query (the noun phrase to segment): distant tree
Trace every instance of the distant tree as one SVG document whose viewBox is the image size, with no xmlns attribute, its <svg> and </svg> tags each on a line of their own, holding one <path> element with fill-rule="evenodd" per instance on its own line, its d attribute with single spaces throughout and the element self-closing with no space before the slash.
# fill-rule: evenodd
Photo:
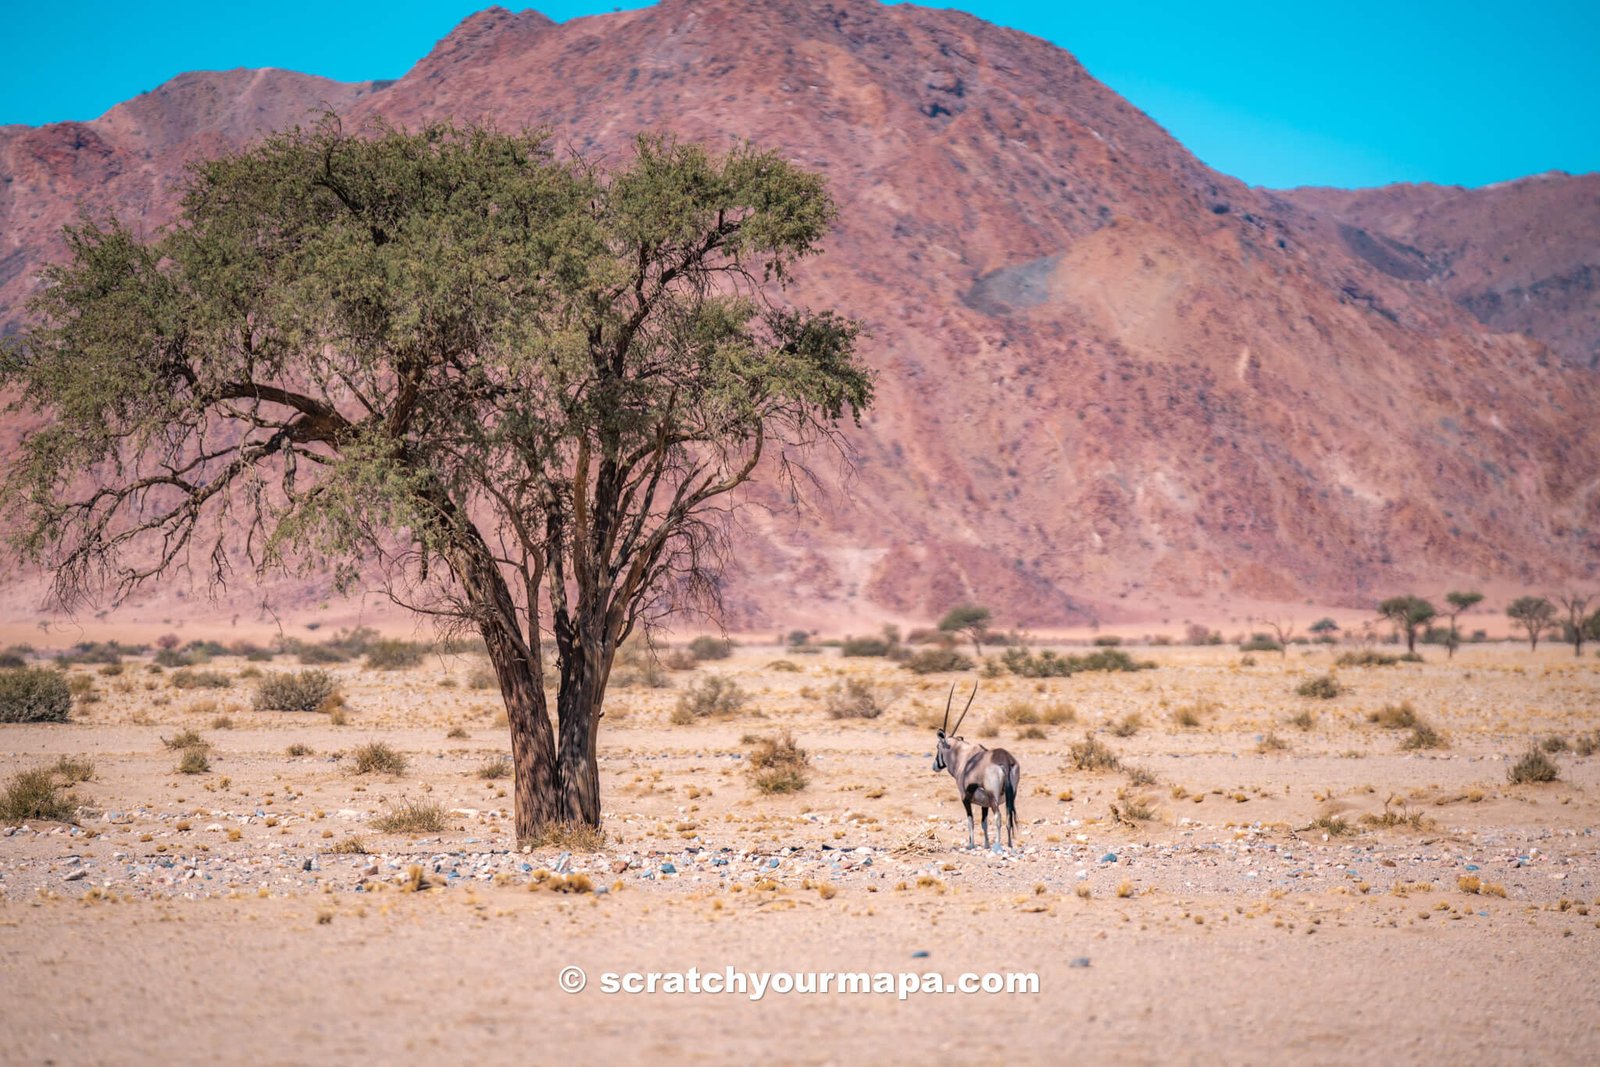
<svg viewBox="0 0 1600 1067">
<path fill-rule="evenodd" d="M 1393 624 L 1397 631 L 1404 634 L 1408 652 L 1414 653 L 1418 631 L 1437 616 L 1437 609 L 1428 601 L 1413 594 L 1386 599 L 1379 604 L 1378 613 Z"/>
<path fill-rule="evenodd" d="M 1468 611 L 1484 599 L 1484 594 L 1474 591 L 1455 591 L 1445 594 L 1449 607 L 1445 613 L 1449 620 L 1449 636 L 1447 642 L 1448 655 L 1451 659 L 1459 643 L 1459 635 L 1457 621 L 1459 615 Z"/>
<path fill-rule="evenodd" d="M 1310 625 L 1308 629 L 1312 633 L 1319 636 L 1330 636 L 1340 630 L 1339 624 L 1330 617 L 1323 617 Z"/>
<path fill-rule="evenodd" d="M 948 634 L 964 634 L 973 641 L 976 653 L 981 656 L 981 643 L 988 635 L 988 629 L 992 616 L 988 608 L 968 603 L 963 603 L 951 608 L 938 624 L 938 630 Z"/>
<path fill-rule="evenodd" d="M 1294 636 L 1295 627 L 1292 619 L 1281 619 L 1276 618 L 1263 620 L 1276 637 L 1276 641 L 1280 655 L 1286 657 L 1288 644 Z"/>
<path fill-rule="evenodd" d="M 1528 595 L 1516 599 L 1507 608 L 1506 613 L 1516 626 L 1523 629 L 1529 637 L 1531 649 L 1536 651 L 1538 639 L 1541 634 L 1555 625 L 1557 620 L 1557 611 L 1554 605 L 1545 597 Z"/>
<path fill-rule="evenodd" d="M 68 262 L 51 270 L 33 310 L 42 324 L 0 351 L 0 385 L 49 418 L 25 438 L 0 493 L 0 509 L 22 554 L 51 568 L 56 602 L 73 609 L 106 589 L 113 600 L 192 561 L 222 583 L 234 563 L 332 562 L 341 587 L 375 579 L 396 602 L 482 636 L 506 707 L 514 769 L 515 836 L 530 842 L 562 823 L 599 824 L 597 738 L 604 696 L 619 643 L 669 609 L 714 601 L 726 496 L 749 479 L 765 455 L 787 472 L 812 442 L 840 444 L 839 426 L 871 403 L 871 373 L 855 359 L 853 321 L 780 306 L 773 291 L 795 261 L 815 251 L 835 211 L 819 177 L 745 146 L 719 156 L 663 137 L 643 137 L 614 169 L 556 155 L 545 136 L 441 125 L 413 133 L 380 126 L 351 134 L 331 118 L 193 168 L 175 225 L 149 240 L 114 219 L 67 230 Z M 544 687 L 555 676 L 555 717 Z"/>
<path fill-rule="evenodd" d="M 1595 594 L 1567 591 L 1558 595 L 1557 599 L 1567 616 L 1563 622 L 1563 631 L 1565 638 L 1573 644 L 1575 657 L 1581 657 L 1583 641 L 1587 638 L 1588 606 Z"/>
</svg>

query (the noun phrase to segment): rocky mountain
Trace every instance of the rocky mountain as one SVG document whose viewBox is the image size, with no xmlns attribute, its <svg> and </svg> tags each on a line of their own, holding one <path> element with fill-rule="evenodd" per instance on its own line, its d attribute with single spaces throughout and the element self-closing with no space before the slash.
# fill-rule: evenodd
<svg viewBox="0 0 1600 1067">
<path fill-rule="evenodd" d="M 1428 185 L 1397 185 L 1368 190 L 1296 189 L 1281 194 L 1290 201 L 1333 220 L 1347 249 L 1393 277 L 1436 286 L 1490 328 L 1535 336 L 1572 363 L 1600 371 L 1600 174 L 1549 173 L 1475 189 Z"/>
<path fill-rule="evenodd" d="M 1592 460 L 1600 430 L 1600 380 L 1545 347 L 1564 344 L 1561 328 L 1484 314 L 1440 277 L 1441 264 L 1486 292 L 1510 278 L 1491 263 L 1532 239 L 1511 220 L 1476 244 L 1440 200 L 1355 194 L 1259 191 L 1209 169 L 1057 46 L 962 14 L 866 0 L 667 0 L 652 8 L 556 24 L 534 12 L 485 11 L 471 17 L 394 84 L 345 86 L 277 71 L 185 76 L 90 123 L 0 130 L 0 316 L 15 324 L 35 268 L 60 249 L 53 231 L 79 209 L 116 210 L 153 228 L 169 217 L 182 163 L 329 105 L 353 122 L 376 116 L 411 125 L 442 117 L 550 127 L 559 144 L 603 158 L 623 153 L 636 131 L 665 128 L 715 146 L 749 138 L 827 176 L 842 213 L 824 255 L 806 264 L 794 300 L 836 306 L 867 324 L 866 353 L 880 373 L 878 407 L 857 435 L 854 472 L 823 466 L 828 488 L 799 512 L 781 507 L 768 486 L 747 493 L 727 595 L 730 626 L 765 628 L 809 621 L 867 629 L 883 618 L 924 618 L 968 596 L 992 605 L 1002 623 L 1043 627 L 1132 618 L 1177 619 L 1192 605 L 1258 602 L 1369 605 L 1376 595 L 1448 582 L 1551 582 L 1594 573 L 1600 542 L 1600 485 Z M 1561 210 L 1519 211 L 1527 226 L 1557 224 Z"/>
</svg>

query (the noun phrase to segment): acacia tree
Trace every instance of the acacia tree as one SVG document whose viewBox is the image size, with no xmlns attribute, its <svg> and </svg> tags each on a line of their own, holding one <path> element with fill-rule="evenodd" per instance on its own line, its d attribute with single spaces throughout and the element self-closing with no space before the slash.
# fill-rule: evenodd
<svg viewBox="0 0 1600 1067">
<path fill-rule="evenodd" d="M 1378 613 L 1405 635 L 1408 653 L 1415 653 L 1415 642 L 1418 630 L 1437 616 L 1437 609 L 1428 600 L 1412 595 L 1387 598 L 1378 605 Z"/>
<path fill-rule="evenodd" d="M 1557 600 L 1566 614 L 1564 622 L 1564 632 L 1573 645 L 1575 657 L 1581 657 L 1583 641 L 1588 637 L 1588 606 L 1593 598 L 1593 594 L 1575 591 L 1568 591 L 1557 595 Z"/>
<path fill-rule="evenodd" d="M 981 657 L 981 642 L 988 634 L 988 629 L 992 616 L 988 608 L 969 603 L 961 603 L 950 609 L 937 625 L 941 632 L 952 634 L 964 633 L 973 641 L 976 654 Z"/>
<path fill-rule="evenodd" d="M 1538 639 L 1543 632 L 1555 625 L 1557 616 L 1556 608 L 1548 599 L 1538 596 L 1528 595 L 1517 598 L 1507 608 L 1506 614 L 1515 624 L 1526 632 L 1530 640 L 1530 651 L 1536 651 Z"/>
<path fill-rule="evenodd" d="M 348 134 L 332 117 L 194 168 L 176 225 L 148 242 L 114 219 L 68 229 L 71 260 L 48 271 L 34 329 L 4 352 L 0 380 L 51 421 L 26 439 L 0 499 L 21 555 L 54 568 L 53 597 L 69 610 L 104 595 L 119 600 L 148 580 L 198 563 L 223 582 L 241 557 L 257 568 L 308 561 L 329 565 L 342 587 L 373 578 L 398 602 L 483 636 L 507 708 L 515 770 L 516 836 L 527 842 L 559 823 L 599 823 L 596 735 L 616 647 L 665 610 L 714 599 L 721 515 L 764 456 L 792 478 L 805 447 L 837 436 L 871 402 L 872 378 L 855 357 L 856 324 L 835 315 L 781 307 L 768 297 L 796 260 L 814 251 L 835 211 L 819 177 L 745 147 L 720 156 L 661 137 L 640 138 L 627 162 L 608 174 L 581 159 L 558 159 L 543 136 L 439 125 L 412 134 L 386 125 Z M 544 682 L 557 676 L 555 728 Z"/>
<path fill-rule="evenodd" d="M 1447 643 L 1447 654 L 1451 659 L 1459 644 L 1459 633 L 1457 627 L 1457 622 L 1459 615 L 1468 611 L 1484 599 L 1484 594 L 1474 591 L 1453 591 L 1446 594 L 1445 598 L 1449 607 L 1445 613 L 1449 621 L 1449 633 Z"/>
</svg>

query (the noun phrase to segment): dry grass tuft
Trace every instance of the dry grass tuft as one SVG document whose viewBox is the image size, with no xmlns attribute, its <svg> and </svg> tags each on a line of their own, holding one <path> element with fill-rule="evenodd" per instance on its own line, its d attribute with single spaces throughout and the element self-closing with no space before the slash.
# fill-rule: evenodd
<svg viewBox="0 0 1600 1067">
<path fill-rule="evenodd" d="M 1079 770 L 1101 770 L 1116 771 L 1121 766 L 1119 757 L 1107 746 L 1091 734 L 1086 734 L 1084 740 L 1070 745 L 1069 757 L 1074 767 Z"/>
<path fill-rule="evenodd" d="M 1269 732 L 1257 743 L 1257 752 L 1263 754 L 1287 751 L 1290 747 L 1288 743 L 1281 738 L 1274 732 Z"/>
<path fill-rule="evenodd" d="M 77 805 L 77 800 L 72 794 L 61 791 L 52 768 L 35 768 L 17 772 L 8 781 L 4 789 L 0 791 L 0 822 L 14 824 L 29 820 L 69 821 Z"/>
<path fill-rule="evenodd" d="M 1299 685 L 1296 690 L 1297 694 L 1304 697 L 1320 699 L 1333 699 L 1345 692 L 1345 688 L 1332 674 L 1324 674 L 1307 680 Z"/>
<path fill-rule="evenodd" d="M 1387 705 L 1378 711 L 1369 714 L 1367 718 L 1369 722 L 1388 729 L 1409 729 L 1421 722 L 1413 705 L 1408 701 L 1404 701 L 1398 705 Z"/>
<path fill-rule="evenodd" d="M 206 749 L 202 747 L 191 747 L 183 750 L 176 769 L 181 774 L 200 774 L 209 772 L 211 768 Z"/>
<path fill-rule="evenodd" d="M 478 778 L 489 780 L 503 779 L 511 776 L 512 768 L 510 760 L 504 756 L 496 756 L 488 759 L 477 768 L 474 773 Z"/>
<path fill-rule="evenodd" d="M 541 831 L 529 838 L 522 840 L 520 844 L 537 848 L 554 848 L 577 852 L 596 852 L 604 848 L 608 837 L 601 827 L 580 823 L 559 822 L 546 825 Z"/>
<path fill-rule="evenodd" d="M 1559 767 L 1536 745 L 1530 747 L 1524 755 L 1514 763 L 1508 771 L 1508 780 L 1514 784 L 1548 783 L 1559 780 Z"/>
<path fill-rule="evenodd" d="M 403 774 L 407 766 L 407 760 L 405 756 L 384 742 L 374 741 L 360 746 L 353 750 L 353 769 L 356 774 L 383 773 L 397 776 Z"/>
<path fill-rule="evenodd" d="M 758 740 L 747 757 L 752 783 L 759 792 L 766 794 L 788 793 L 803 790 L 810 780 L 810 761 L 808 753 L 797 745 L 791 733 L 786 730 L 776 735 Z"/>
<path fill-rule="evenodd" d="M 373 819 L 372 827 L 382 833 L 442 833 L 449 829 L 445 810 L 438 803 L 407 800 L 400 805 Z"/>
<path fill-rule="evenodd" d="M 363 839 L 358 836 L 350 835 L 328 849 L 329 853 L 338 854 L 364 855 L 370 853 Z"/>
</svg>

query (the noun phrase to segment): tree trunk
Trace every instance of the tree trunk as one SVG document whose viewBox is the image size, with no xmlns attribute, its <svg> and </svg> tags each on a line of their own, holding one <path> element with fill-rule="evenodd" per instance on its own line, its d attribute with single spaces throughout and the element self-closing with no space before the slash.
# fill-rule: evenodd
<svg viewBox="0 0 1600 1067">
<path fill-rule="evenodd" d="M 514 772 L 514 813 L 516 841 L 520 844 L 533 840 L 560 817 L 555 744 L 541 681 L 514 641 L 496 626 L 487 624 L 481 628 L 500 684 L 509 724 Z"/>
<path fill-rule="evenodd" d="M 615 649 L 606 635 L 603 622 L 581 626 L 565 641 L 558 632 L 558 644 L 561 650 L 561 681 L 558 695 L 559 745 L 557 768 L 560 818 L 569 823 L 598 827 L 600 820 L 600 796 L 597 759 L 597 738 L 604 694 Z"/>
</svg>

